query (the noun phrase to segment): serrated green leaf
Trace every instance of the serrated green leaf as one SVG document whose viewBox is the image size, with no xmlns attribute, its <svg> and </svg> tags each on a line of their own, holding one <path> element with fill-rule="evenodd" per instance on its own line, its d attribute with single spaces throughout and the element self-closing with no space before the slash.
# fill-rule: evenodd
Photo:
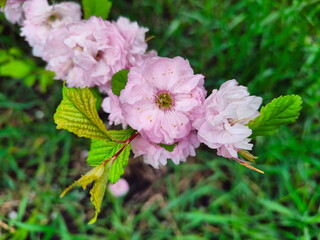
<svg viewBox="0 0 320 240">
<path fill-rule="evenodd" d="M 80 137 L 83 137 L 100 140 L 112 140 L 114 139 L 108 132 L 98 114 L 96 107 L 96 99 L 91 91 L 87 88 L 82 89 L 66 88 L 64 85 L 63 92 L 63 99 L 58 107 L 54 116 L 54 120 L 57 125 L 57 129 L 65 129 L 69 131 L 74 133 Z"/>
<path fill-rule="evenodd" d="M 91 147 L 88 155 L 87 162 L 88 164 L 92 166 L 96 166 L 100 164 L 103 161 L 107 160 L 120 150 L 123 145 L 115 142 L 107 141 L 96 140 L 92 140 Z M 135 130 L 129 129 L 127 130 L 118 130 L 120 131 L 112 130 L 108 132 L 115 138 L 119 140 L 125 140 L 131 136 L 132 136 Z"/>
<path fill-rule="evenodd" d="M 125 69 L 122 70 L 114 74 L 111 81 L 112 91 L 116 96 L 120 96 L 120 94 L 121 90 L 125 88 L 127 82 L 129 70 Z"/>
<path fill-rule="evenodd" d="M 115 143 L 117 142 L 106 141 L 96 140 L 92 140 L 90 149 L 89 154 L 87 159 L 87 163 L 92 166 L 96 166 L 100 164 L 101 162 L 106 160 L 114 155 L 121 148 L 123 144 Z M 132 136 L 132 134 L 136 131 L 132 129 L 128 129 L 126 130 L 118 130 L 120 131 L 113 130 L 109 131 L 110 135 L 119 140 L 125 140 Z"/>
<path fill-rule="evenodd" d="M 93 140 L 91 146 L 91 147 L 87 161 L 89 165 L 97 165 L 103 161 L 108 159 L 115 155 L 121 148 L 125 146 L 124 144 L 120 144 L 113 142 L 109 142 L 98 140 Z M 119 155 L 115 160 L 110 161 L 108 167 L 110 168 L 109 173 L 109 178 L 110 182 L 114 184 L 120 177 L 120 176 L 124 174 L 124 169 L 128 163 L 131 147 L 129 143 Z"/>
<path fill-rule="evenodd" d="M 99 165 L 102 161 L 106 160 L 114 155 L 121 148 L 122 144 L 117 144 L 119 143 L 108 141 L 108 142 L 100 140 L 92 140 L 90 150 L 88 155 L 87 162 L 89 165 L 94 166 Z"/>
<path fill-rule="evenodd" d="M 104 19 L 107 19 L 110 12 L 110 11 L 112 4 L 113 3 L 108 0 L 82 0 L 82 3 L 84 14 L 85 19 L 87 19 L 91 17 L 92 16 L 100 17 Z"/>
<path fill-rule="evenodd" d="M 128 144 L 115 160 L 108 165 L 109 166 L 111 166 L 109 172 L 109 179 L 112 184 L 116 183 L 119 179 L 124 173 L 124 170 L 128 163 L 129 157 L 130 156 L 131 144 Z"/>
<path fill-rule="evenodd" d="M 286 96 L 281 96 L 275 99 L 264 107 L 261 108 L 260 116 L 253 120 L 248 123 L 248 128 L 252 129 L 252 133 L 251 137 L 261 136 L 266 135 L 271 135 L 275 133 L 278 128 L 282 125 L 290 124 L 296 121 L 299 116 L 301 108 L 302 101 L 300 96 L 294 95 L 288 95 Z"/>
<path fill-rule="evenodd" d="M 167 150 L 167 151 L 172 152 L 174 149 L 177 144 L 178 146 L 178 142 L 175 143 L 170 145 L 163 144 L 159 144 L 159 145 Z"/>
<path fill-rule="evenodd" d="M 107 141 L 96 140 L 92 140 L 91 146 L 87 160 L 88 164 L 94 166 L 101 164 L 101 162 L 111 158 L 119 151 L 124 148 L 117 158 L 109 162 L 108 167 L 110 168 L 109 173 L 109 179 L 111 183 L 115 183 L 120 177 L 120 176 L 124 174 L 124 169 L 127 165 L 130 153 L 131 147 L 129 143 L 126 147 L 126 144 L 120 144 L 115 142 Z M 135 131 L 136 130 L 128 129 L 129 130 L 111 131 L 110 132 L 114 138 L 115 137 L 120 140 L 125 140 L 132 136 Z"/>
</svg>

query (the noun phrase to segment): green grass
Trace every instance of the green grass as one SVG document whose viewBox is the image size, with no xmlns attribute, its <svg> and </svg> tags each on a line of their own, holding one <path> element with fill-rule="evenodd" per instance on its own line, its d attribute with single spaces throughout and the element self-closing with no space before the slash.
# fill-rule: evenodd
<svg viewBox="0 0 320 240">
<path fill-rule="evenodd" d="M 64 198 L 59 200 L 59 193 L 89 168 L 81 151 L 89 149 L 89 141 L 76 137 L 65 131 L 55 129 L 52 116 L 61 99 L 62 82 L 54 82 L 44 93 L 37 80 L 32 87 L 25 86 L 23 79 L 0 78 L 0 220 L 14 228 L 13 234 L 0 226 L 0 239 L 183 239 L 320 239 L 320 191 L 319 187 L 320 173 L 320 31 L 320 1 L 308 0 L 255 1 L 251 0 L 236 1 L 224 0 L 154 1 L 150 0 L 130 1 L 117 0 L 112 2 L 111 19 L 115 19 L 120 15 L 127 16 L 150 29 L 149 35 L 156 35 L 149 43 L 150 47 L 159 51 L 159 55 L 171 57 L 179 55 L 189 59 L 196 72 L 206 75 L 206 86 L 208 90 L 218 87 L 224 81 L 232 78 L 249 87 L 251 93 L 262 96 L 265 103 L 277 96 L 294 93 L 303 96 L 303 111 L 297 123 L 280 129 L 275 136 L 257 138 L 254 153 L 259 156 L 257 167 L 264 171 L 264 175 L 254 172 L 226 159 L 218 158 L 215 153 L 204 147 L 197 152 L 197 158 L 176 166 L 172 164 L 158 172 L 141 163 L 141 159 L 131 159 L 125 177 L 130 183 L 130 193 L 123 199 L 115 199 L 107 193 L 100 216 L 94 225 L 86 224 L 94 213 L 88 192 L 76 188 Z M 0 47 L 8 49 L 14 46 L 20 47 L 26 56 L 41 65 L 41 61 L 31 56 L 30 49 L 19 36 L 17 27 L 11 27 L 1 16 L 0 21 Z M 17 218 L 13 220 L 8 217 L 11 211 L 17 211 Z"/>
</svg>

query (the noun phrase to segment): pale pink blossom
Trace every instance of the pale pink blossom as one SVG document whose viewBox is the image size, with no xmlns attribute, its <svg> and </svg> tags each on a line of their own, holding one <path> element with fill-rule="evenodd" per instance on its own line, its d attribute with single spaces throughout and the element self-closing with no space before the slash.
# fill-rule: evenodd
<svg viewBox="0 0 320 240">
<path fill-rule="evenodd" d="M 119 17 L 119 18 L 115 24 L 118 29 L 122 35 L 125 39 L 126 47 L 126 53 L 127 63 L 126 68 L 129 68 L 135 66 L 140 66 L 143 62 L 144 61 L 143 56 L 144 55 L 146 51 L 148 46 L 145 40 L 145 35 L 148 30 L 148 28 L 140 27 L 139 26 L 136 22 L 132 22 L 127 18 L 123 17 Z"/>
<path fill-rule="evenodd" d="M 188 156 L 195 156 L 195 149 L 199 147 L 200 143 L 195 132 L 196 131 L 191 131 L 188 136 L 178 141 L 177 142 L 172 152 L 168 151 L 163 147 L 158 144 L 153 143 L 147 140 L 145 137 L 139 136 L 134 139 L 131 144 L 133 153 L 135 158 L 142 155 L 145 163 L 149 164 L 155 168 L 159 168 L 160 165 L 164 166 L 167 164 L 167 160 L 170 159 L 177 165 L 181 162 L 185 162 Z"/>
<path fill-rule="evenodd" d="M 197 74 L 195 75 L 188 61 L 180 57 L 176 57 L 172 59 L 166 58 L 154 57 L 145 62 L 141 67 L 132 67 L 128 75 L 128 81 L 126 87 L 121 91 L 120 96 L 121 106 L 125 120 L 132 128 L 138 130 L 141 135 L 154 143 L 172 144 L 177 141 L 189 135 L 192 128 L 192 123 L 202 112 L 202 107 L 206 92 L 203 86 L 204 80 L 203 75 Z"/>
<path fill-rule="evenodd" d="M 111 23 L 96 17 L 91 17 L 90 19 L 81 21 L 77 23 L 67 25 L 64 29 L 52 31 L 48 38 L 44 52 L 43 58 L 48 62 L 47 69 L 56 72 L 56 79 L 66 80 L 68 87 L 83 87 L 107 86 L 113 75 L 117 72 L 125 68 L 126 64 L 125 44 L 125 40 L 116 27 Z M 55 51 L 54 49 L 60 49 Z"/>
<path fill-rule="evenodd" d="M 114 125 L 122 124 L 123 129 L 126 129 L 127 125 L 127 122 L 126 122 L 122 113 L 122 110 L 120 106 L 120 102 L 119 97 L 113 94 L 110 88 L 109 90 L 108 88 L 107 92 L 109 96 L 104 99 L 102 103 L 102 109 L 107 113 L 109 113 L 109 118 L 108 116 L 109 121 L 109 125 L 115 124 Z"/>
<path fill-rule="evenodd" d="M 64 2 L 56 4 L 50 6 L 46 0 L 27 0 L 23 5 L 25 17 L 21 31 L 21 35 L 25 37 L 28 42 L 33 48 L 33 55 L 40 57 L 43 55 L 43 49 L 45 45 L 47 38 L 49 34 L 53 29 L 57 29 L 63 27 L 68 24 L 80 21 L 81 15 L 81 8 L 79 4 L 72 2 Z"/>
<path fill-rule="evenodd" d="M 122 124 L 122 126 L 125 130 L 127 127 L 127 123 L 125 120 L 123 115 L 119 97 L 114 94 L 113 93 L 111 89 L 111 85 L 109 82 L 108 84 L 100 86 L 99 87 L 100 92 L 109 94 L 107 95 L 109 96 L 105 98 L 102 103 L 102 109 L 107 113 L 109 113 L 109 118 L 108 116 L 109 121 L 109 125 L 113 125 L 111 124 L 117 125 Z M 157 52 L 153 50 L 144 54 L 142 57 L 143 61 L 147 61 L 152 58 L 157 56 Z"/>
<path fill-rule="evenodd" d="M 204 106 L 205 112 L 203 117 L 195 121 L 193 125 L 198 131 L 198 136 L 201 141 L 211 148 L 218 150 L 218 154 L 227 158 L 238 158 L 238 151 L 242 149 L 251 150 L 253 146 L 250 142 L 250 135 L 252 134 L 252 130 L 246 125 L 260 114 L 258 110 L 262 102 L 261 97 L 250 96 L 247 88 L 243 86 L 238 86 L 237 80 L 230 80 L 221 85 L 220 90 L 213 90 L 212 94 L 205 100 Z"/>
<path fill-rule="evenodd" d="M 129 190 L 129 185 L 127 181 L 125 179 L 121 178 L 114 184 L 110 184 L 109 187 L 109 191 L 113 196 L 118 197 L 124 196 Z"/>
<path fill-rule="evenodd" d="M 47 63 L 46 69 L 51 71 L 55 73 L 55 79 L 59 79 L 64 80 L 68 78 L 67 76 L 73 74 L 71 70 L 74 66 L 72 59 L 73 54 L 73 50 L 67 47 L 64 43 L 64 39 L 66 39 L 69 35 L 68 29 L 64 26 L 63 28 L 55 29 L 50 32 L 46 41 L 44 48 L 42 57 Z M 82 77 L 80 77 L 78 81 L 82 81 Z"/>
<path fill-rule="evenodd" d="M 13 24 L 17 23 L 20 24 L 22 23 L 24 16 L 23 12 L 22 5 L 25 0 L 7 0 L 6 4 L 4 8 L 5 18 L 6 16 L 7 20 Z"/>
</svg>

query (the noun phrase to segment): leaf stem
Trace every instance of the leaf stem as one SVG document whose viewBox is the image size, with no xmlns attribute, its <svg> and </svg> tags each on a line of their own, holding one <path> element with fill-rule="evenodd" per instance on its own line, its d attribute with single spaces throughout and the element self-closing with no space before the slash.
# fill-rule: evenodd
<svg viewBox="0 0 320 240">
<path fill-rule="evenodd" d="M 112 161 L 112 162 L 116 160 L 117 158 L 126 147 L 130 144 L 133 139 L 139 135 L 139 133 L 137 130 L 132 136 L 127 139 L 123 141 L 121 142 L 123 142 L 123 146 L 119 149 L 117 153 L 116 153 L 110 158 L 104 161 L 103 162 L 104 166 L 105 165 L 110 162 Z"/>
</svg>

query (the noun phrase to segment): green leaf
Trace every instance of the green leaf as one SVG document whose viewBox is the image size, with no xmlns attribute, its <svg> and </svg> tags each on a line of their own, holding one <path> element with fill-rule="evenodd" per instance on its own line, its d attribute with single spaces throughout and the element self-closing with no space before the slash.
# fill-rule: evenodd
<svg viewBox="0 0 320 240">
<path fill-rule="evenodd" d="M 262 107 L 261 111 L 260 116 L 253 120 L 248 123 L 248 128 L 252 129 L 252 133 L 251 137 L 261 136 L 266 135 L 271 135 L 275 133 L 278 128 L 282 125 L 284 125 L 295 122 L 299 116 L 301 108 L 302 101 L 300 96 L 294 95 L 289 95 L 285 96 L 281 96 L 275 99 L 264 107 Z"/>
<path fill-rule="evenodd" d="M 167 151 L 172 152 L 174 149 L 177 144 L 178 146 L 178 142 L 175 143 L 170 145 L 163 144 L 159 144 L 159 145 L 167 150 Z"/>
<path fill-rule="evenodd" d="M 129 157 L 130 156 L 131 144 L 128 144 L 115 160 L 108 165 L 108 166 L 112 166 L 110 168 L 109 175 L 109 179 L 112 184 L 116 183 L 119 179 L 124 173 L 124 170 L 128 163 Z"/>
<path fill-rule="evenodd" d="M 124 144 L 120 144 L 113 142 L 109 142 L 98 140 L 93 140 L 91 146 L 91 147 L 87 161 L 89 165 L 95 165 L 99 164 L 103 161 L 108 159 L 115 155 L 121 148 L 125 146 Z M 120 177 L 120 176 L 124 174 L 124 169 L 126 166 L 128 162 L 129 157 L 131 148 L 131 144 L 128 144 L 115 160 L 110 161 L 110 162 L 107 167 L 110 167 L 109 175 L 109 179 L 111 183 L 115 183 Z"/>
<path fill-rule="evenodd" d="M 106 141 L 96 140 L 92 140 L 91 147 L 88 155 L 87 162 L 90 166 L 95 166 L 99 165 L 102 161 L 106 160 L 113 156 L 122 146 L 124 144 L 115 143 L 117 142 Z M 135 130 L 129 129 L 131 130 L 120 130 L 118 131 L 114 130 L 108 132 L 114 137 L 119 140 L 125 140 L 131 136 L 132 136 Z"/>
<path fill-rule="evenodd" d="M 113 3 L 108 0 L 82 0 L 82 3 L 84 14 L 85 19 L 87 19 L 91 17 L 92 16 L 100 17 L 104 19 L 107 19 L 111 8 L 112 4 Z"/>
<path fill-rule="evenodd" d="M 131 147 L 129 143 L 126 147 L 125 144 L 120 144 L 115 142 L 107 141 L 96 140 L 92 140 L 91 146 L 87 160 L 88 164 L 94 166 L 101 164 L 101 162 L 111 158 L 118 152 L 121 148 L 125 147 L 119 155 L 116 159 L 111 161 L 108 165 L 110 168 L 109 175 L 109 179 L 111 183 L 115 183 L 120 177 L 120 176 L 124 174 L 124 169 L 127 165 L 130 153 Z M 126 130 L 110 131 L 109 132 L 112 136 L 120 140 L 125 140 L 132 136 L 135 131 L 136 130 L 130 129 Z"/>
<path fill-rule="evenodd" d="M 121 90 L 125 88 L 127 82 L 129 70 L 125 69 L 122 70 L 114 74 L 111 81 L 112 91 L 116 96 L 120 96 L 120 94 Z"/>
<path fill-rule="evenodd" d="M 115 140 L 108 132 L 103 122 L 100 118 L 97 111 L 96 106 L 96 99 L 91 91 L 87 88 L 81 89 L 68 88 L 64 86 L 63 89 L 63 99 L 58 107 L 54 116 L 55 123 L 57 124 L 57 129 L 65 129 L 69 131 L 74 133 L 80 137 L 83 137 L 100 140 Z"/>
<path fill-rule="evenodd" d="M 0 66 L 0 76 L 8 76 L 14 78 L 23 78 L 30 74 L 31 70 L 30 66 L 26 63 L 24 61 L 18 60 L 14 60 Z"/>
</svg>

